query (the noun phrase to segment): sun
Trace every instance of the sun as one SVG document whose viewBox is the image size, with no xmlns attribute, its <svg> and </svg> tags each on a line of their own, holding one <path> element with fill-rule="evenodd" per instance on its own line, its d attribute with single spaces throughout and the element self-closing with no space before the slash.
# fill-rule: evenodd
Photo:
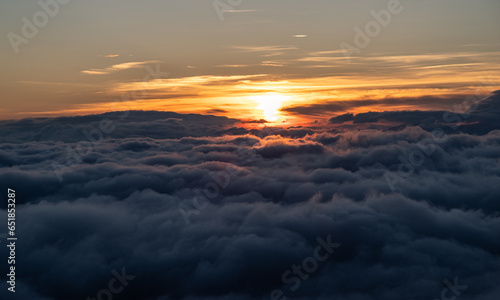
<svg viewBox="0 0 500 300">
<path fill-rule="evenodd" d="M 266 121 L 272 122 L 277 121 L 280 117 L 280 109 L 285 101 L 289 100 L 289 97 L 281 94 L 273 93 L 268 94 L 255 96 L 251 97 L 257 104 L 257 109 L 262 111 L 263 117 Z"/>
</svg>

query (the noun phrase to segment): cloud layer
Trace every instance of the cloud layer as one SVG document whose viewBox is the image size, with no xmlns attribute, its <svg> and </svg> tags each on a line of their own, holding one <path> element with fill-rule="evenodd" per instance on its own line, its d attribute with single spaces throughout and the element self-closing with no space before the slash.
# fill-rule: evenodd
<svg viewBox="0 0 500 300">
<path fill-rule="evenodd" d="M 449 126 L 442 122 L 442 112 L 390 112 L 368 115 L 351 115 L 333 118 L 330 125 L 322 127 L 244 129 L 234 125 L 239 121 L 220 117 L 154 112 L 113 113 L 94 116 L 2 122 L 0 153 L 0 186 L 17 190 L 18 206 L 18 299 L 50 300 L 95 298 L 113 277 L 112 270 L 123 270 L 134 277 L 116 299 L 269 299 L 273 291 L 280 290 L 291 299 L 346 299 L 350 300 L 441 299 L 445 279 L 467 286 L 458 299 L 492 300 L 498 298 L 500 269 L 500 168 L 500 135 L 496 95 L 480 105 L 465 121 L 483 126 L 483 130 L 469 131 L 463 126 Z M 341 246 L 297 285 L 283 282 L 282 274 L 315 254 L 319 239 L 329 238 Z M 391 188 L 384 175 L 388 172 L 399 174 L 400 157 L 408 157 L 424 140 L 435 140 L 434 147 L 413 172 Z M 447 134 L 436 140 L 431 131 L 441 126 Z M 0 295 L 6 296 L 6 282 L 1 282 Z M 1 214 L 7 215 L 3 202 Z M 292 274 L 286 278 L 300 278 Z"/>
</svg>

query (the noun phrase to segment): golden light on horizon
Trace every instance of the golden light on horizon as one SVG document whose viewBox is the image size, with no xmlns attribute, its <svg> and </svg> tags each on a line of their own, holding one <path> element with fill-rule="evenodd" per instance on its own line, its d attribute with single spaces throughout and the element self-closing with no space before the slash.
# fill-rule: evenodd
<svg viewBox="0 0 500 300">
<path fill-rule="evenodd" d="M 267 93 L 269 94 L 253 96 L 250 98 L 257 103 L 257 109 L 262 111 L 263 118 L 267 121 L 274 122 L 281 118 L 280 112 L 280 108 L 284 105 L 283 104 L 291 98 L 288 96 L 276 93 Z"/>
<path fill-rule="evenodd" d="M 22 111 L 14 114 L 4 107 L 0 108 L 0 119 L 17 119 L 25 117 L 42 117 L 76 115 L 97 114 L 113 111 L 136 110 L 146 110 L 169 111 L 184 114 L 194 113 L 208 114 L 238 119 L 245 121 L 253 121 L 264 119 L 274 126 L 297 124 L 331 118 L 333 113 L 327 109 L 323 111 L 317 110 L 313 113 L 304 113 L 289 108 L 331 104 L 337 101 L 344 103 L 349 102 L 353 105 L 347 105 L 345 111 L 335 111 L 336 114 L 348 112 L 360 113 L 370 111 L 395 110 L 416 110 L 443 109 L 430 103 L 421 103 L 418 98 L 423 96 L 442 97 L 460 96 L 474 94 L 479 87 L 487 93 L 500 88 L 494 82 L 500 82 L 499 75 L 475 74 L 494 84 L 479 86 L 478 82 L 471 81 L 467 72 L 464 76 L 444 74 L 437 77 L 419 76 L 410 80 L 406 78 L 398 79 L 382 76 L 367 76 L 360 78 L 342 76 L 313 78 L 303 78 L 283 80 L 273 80 L 266 75 L 196 76 L 138 81 L 115 82 L 102 91 L 95 89 L 93 96 L 96 102 L 70 105 L 56 109 Z M 391 105 L 378 106 L 374 104 L 366 104 L 366 100 L 383 100 L 387 98 L 415 98 L 414 103 L 407 102 L 405 105 L 395 102 Z M 25 81 L 24 84 L 29 84 L 43 91 L 53 90 L 59 84 Z M 72 87 L 82 94 L 84 90 L 92 89 L 92 84 Z M 357 105 L 356 100 L 365 100 Z"/>
</svg>

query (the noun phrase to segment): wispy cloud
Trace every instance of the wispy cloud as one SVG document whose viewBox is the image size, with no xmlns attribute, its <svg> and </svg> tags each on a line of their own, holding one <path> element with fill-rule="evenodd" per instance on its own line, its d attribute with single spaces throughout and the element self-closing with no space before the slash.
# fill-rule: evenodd
<svg viewBox="0 0 500 300">
<path fill-rule="evenodd" d="M 298 61 L 303 62 L 311 62 L 330 63 L 345 62 L 345 58 L 343 57 L 339 57 L 321 56 L 314 56 L 310 57 L 305 57 L 298 59 Z"/>
<path fill-rule="evenodd" d="M 109 67 L 101 69 L 91 69 L 82 71 L 80 72 L 86 74 L 91 75 L 104 75 L 113 73 L 119 71 L 135 68 L 140 68 L 144 65 L 150 63 L 159 63 L 159 61 L 145 61 L 143 62 L 131 62 L 113 65 Z"/>
<path fill-rule="evenodd" d="M 414 67 L 414 69 L 429 69 L 446 68 L 465 67 L 472 67 L 485 65 L 485 63 L 466 63 L 462 64 L 443 64 L 427 66 L 418 67 Z"/>
<path fill-rule="evenodd" d="M 342 55 L 348 51 L 343 49 L 338 49 L 338 50 L 320 51 L 311 52 L 310 55 L 313 56 L 317 56 L 330 55 L 334 54 L 338 55 Z"/>
<path fill-rule="evenodd" d="M 247 52 L 262 53 L 262 56 L 278 56 L 284 54 L 285 51 L 292 50 L 296 50 L 299 48 L 292 46 L 276 46 L 270 45 L 272 46 L 234 46 L 233 48 L 237 49 L 241 52 Z"/>
<path fill-rule="evenodd" d="M 457 52 L 453 53 L 428 54 L 406 55 L 384 56 L 368 57 L 363 59 L 367 61 L 379 61 L 401 63 L 416 63 L 433 61 L 443 61 L 457 59 L 473 59 L 479 56 L 483 55 L 492 56 L 496 56 L 500 55 L 500 52 Z"/>
<path fill-rule="evenodd" d="M 266 66 L 279 67 L 283 67 L 287 64 L 285 62 L 281 61 L 273 61 L 267 60 L 269 61 L 262 61 L 262 66 Z"/>
<path fill-rule="evenodd" d="M 240 10 L 233 9 L 229 10 L 224 10 L 225 13 L 244 13 L 255 12 L 259 10 Z"/>
<path fill-rule="evenodd" d="M 236 85 L 249 80 L 256 80 L 266 76 L 262 74 L 256 75 L 245 75 L 223 76 L 215 76 L 209 75 L 162 79 L 156 79 L 149 82 L 130 82 L 122 83 L 113 89 L 113 92 L 121 93 L 130 91 L 145 90 L 151 91 L 156 90 L 160 90 L 164 92 L 170 91 L 176 93 L 180 91 L 193 91 L 200 92 L 201 87 L 206 94 L 211 89 L 218 87 L 222 87 L 226 89 L 230 86 Z"/>
<path fill-rule="evenodd" d="M 217 65 L 214 67 L 223 68 L 239 68 L 248 67 L 251 65 L 235 64 L 232 65 L 230 64 L 226 65 Z"/>
</svg>

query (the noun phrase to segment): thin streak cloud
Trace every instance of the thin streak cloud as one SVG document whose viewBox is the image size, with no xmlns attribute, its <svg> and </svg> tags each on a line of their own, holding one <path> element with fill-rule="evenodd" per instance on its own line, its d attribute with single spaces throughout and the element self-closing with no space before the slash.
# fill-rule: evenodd
<svg viewBox="0 0 500 300">
<path fill-rule="evenodd" d="M 140 68 L 145 65 L 151 63 L 158 63 L 161 61 L 146 61 L 142 62 L 131 62 L 113 65 L 109 67 L 101 69 L 91 69 L 82 71 L 80 72 L 86 74 L 91 75 L 105 75 L 129 69 L 136 68 Z M 106 56 L 109 57 L 114 57 L 112 56 Z"/>
</svg>

